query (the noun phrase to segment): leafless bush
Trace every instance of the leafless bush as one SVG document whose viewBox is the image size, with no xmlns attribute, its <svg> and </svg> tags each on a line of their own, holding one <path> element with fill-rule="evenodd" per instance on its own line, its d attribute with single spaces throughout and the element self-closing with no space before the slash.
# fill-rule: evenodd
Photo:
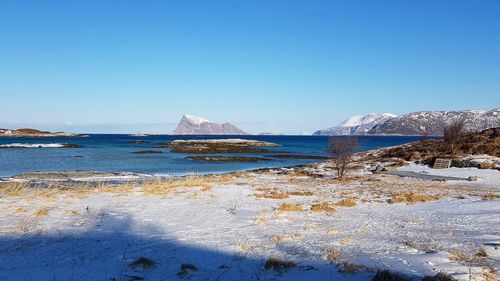
<svg viewBox="0 0 500 281">
<path fill-rule="evenodd" d="M 460 137 L 465 133 L 465 121 L 463 118 L 459 118 L 448 124 L 443 128 L 443 133 L 444 141 L 448 144 L 450 152 L 454 153 L 456 149 L 459 144 Z"/>
<path fill-rule="evenodd" d="M 425 131 L 420 135 L 420 139 L 419 139 L 421 143 L 426 142 L 429 138 L 428 133 L 429 132 Z"/>
<path fill-rule="evenodd" d="M 464 133 L 465 129 L 465 120 L 461 118 L 460 118 L 448 124 L 443 128 L 443 132 L 444 140 L 448 142 L 452 142 L 455 141 Z"/>
<path fill-rule="evenodd" d="M 347 172 L 349 165 L 352 161 L 352 157 L 356 150 L 358 146 L 358 142 L 356 138 L 349 136 L 343 136 L 341 137 L 333 137 L 330 139 L 330 143 L 328 151 L 333 161 L 338 178 L 343 178 Z"/>
</svg>

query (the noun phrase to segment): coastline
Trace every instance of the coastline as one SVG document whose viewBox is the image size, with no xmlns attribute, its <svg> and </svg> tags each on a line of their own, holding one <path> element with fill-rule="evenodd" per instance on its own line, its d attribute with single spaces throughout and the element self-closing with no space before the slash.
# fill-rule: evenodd
<svg viewBox="0 0 500 281">
<path fill-rule="evenodd" d="M 41 180 L 40 174 L 25 175 L 25 181 L 0 182 L 0 204 L 6 208 L 0 215 L 0 239 L 4 253 L 0 252 L 0 270 L 15 276 L 51 277 L 36 275 L 48 265 L 42 262 L 50 256 L 62 257 L 49 266 L 57 266 L 60 279 L 70 276 L 71 272 L 85 272 L 92 269 L 88 276 L 92 281 L 106 276 L 116 278 L 146 274 L 151 279 L 178 274 L 184 264 L 191 264 L 198 270 L 185 273 L 191 279 L 213 279 L 221 273 L 229 280 L 255 280 L 255 273 L 261 278 L 279 280 L 327 280 L 331 278 L 346 280 L 370 280 L 377 270 L 389 267 L 391 271 L 413 279 L 443 271 L 460 280 L 468 280 L 469 264 L 453 258 L 453 253 L 473 254 L 481 249 L 488 254 L 469 268 L 477 279 L 491 273 L 486 264 L 497 268 L 500 254 L 495 248 L 500 236 L 495 232 L 500 226 L 493 218 L 495 212 L 500 212 L 500 171 L 471 168 L 453 168 L 435 171 L 407 162 L 403 170 L 430 173 L 472 175 L 480 177 L 478 181 L 431 181 L 370 172 L 373 166 L 381 163 L 389 169 L 401 169 L 402 163 L 387 158 L 383 162 L 365 157 L 380 150 L 357 153 L 352 169 L 344 180 L 337 179 L 330 160 L 289 167 L 256 169 L 248 171 L 174 177 L 150 177 L 145 174 L 120 174 L 127 181 L 117 180 L 115 173 L 45 173 L 46 181 Z M 130 266 L 140 258 L 148 258 L 159 266 L 137 270 Z M 470 245 L 467 235 L 473 229 L 481 243 Z M 291 267 L 265 266 L 273 260 Z M 107 250 L 102 252 L 94 243 L 103 243 Z M 34 248 L 28 246 L 41 240 L 46 242 Z M 71 266 L 68 260 L 79 260 L 78 267 Z M 31 267 L 23 267 L 21 260 L 29 262 Z M 21 241 L 8 237 L 28 237 Z"/>
</svg>

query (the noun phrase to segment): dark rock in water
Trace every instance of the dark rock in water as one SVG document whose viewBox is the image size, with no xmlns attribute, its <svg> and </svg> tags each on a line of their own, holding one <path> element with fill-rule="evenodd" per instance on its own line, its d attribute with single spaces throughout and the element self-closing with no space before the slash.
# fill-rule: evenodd
<svg viewBox="0 0 500 281">
<path fill-rule="evenodd" d="M 81 148 L 82 146 L 80 145 L 68 143 L 64 143 L 66 144 L 63 144 L 63 148 Z"/>
<path fill-rule="evenodd" d="M 231 153 L 262 153 L 271 152 L 269 149 L 261 147 L 268 146 L 278 146 L 277 144 L 252 140 L 228 139 L 217 139 L 213 140 L 178 140 L 170 142 L 160 143 L 160 148 L 172 148 L 171 152 L 177 153 L 196 154 L 208 154 Z"/>
<path fill-rule="evenodd" d="M 160 154 L 164 152 L 157 150 L 143 150 L 141 151 L 135 151 L 131 153 L 140 154 Z"/>
<path fill-rule="evenodd" d="M 329 159 L 328 157 L 311 155 L 300 155 L 282 154 L 274 154 L 270 155 L 266 155 L 265 157 L 269 157 L 283 159 L 325 159 L 323 160 Z"/>
<path fill-rule="evenodd" d="M 185 158 L 187 158 L 192 160 L 208 162 L 253 162 L 264 161 L 268 161 L 271 160 L 266 158 L 252 157 L 242 157 L 234 156 L 236 157 L 226 156 L 189 156 Z"/>
<path fill-rule="evenodd" d="M 132 144 L 147 144 L 148 142 L 149 141 L 139 140 L 134 140 L 127 143 Z"/>
</svg>

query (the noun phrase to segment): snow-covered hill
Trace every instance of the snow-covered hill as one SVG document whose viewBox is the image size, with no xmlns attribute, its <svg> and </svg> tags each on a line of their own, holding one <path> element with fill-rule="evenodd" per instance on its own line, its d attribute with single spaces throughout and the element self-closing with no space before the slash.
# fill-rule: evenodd
<svg viewBox="0 0 500 281">
<path fill-rule="evenodd" d="M 227 123 L 220 124 L 214 123 L 204 118 L 191 115 L 185 114 L 182 118 L 177 127 L 172 134 L 175 135 L 247 135 L 247 133 L 231 124 L 226 122 Z"/>
<path fill-rule="evenodd" d="M 396 115 L 389 113 L 369 113 L 365 115 L 353 116 L 347 119 L 343 122 L 336 126 L 326 129 L 316 131 L 313 135 L 364 135 L 369 131 L 376 125 L 384 122 L 388 120 L 396 117 Z"/>
<path fill-rule="evenodd" d="M 425 133 L 431 135 L 442 135 L 444 126 L 455 120 L 463 119 L 465 123 L 465 131 L 480 131 L 487 128 L 500 127 L 500 108 L 487 110 L 444 111 L 426 111 L 409 113 L 393 118 L 389 119 L 374 126 L 368 133 L 375 135 L 420 135 Z"/>
</svg>

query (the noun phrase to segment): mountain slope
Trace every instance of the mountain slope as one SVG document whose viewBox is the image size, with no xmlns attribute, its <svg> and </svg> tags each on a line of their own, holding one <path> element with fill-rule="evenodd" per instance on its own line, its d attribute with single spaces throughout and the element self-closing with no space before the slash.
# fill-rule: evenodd
<svg viewBox="0 0 500 281">
<path fill-rule="evenodd" d="M 376 125 L 396 117 L 396 115 L 388 113 L 369 113 L 363 116 L 353 116 L 347 119 L 339 125 L 326 129 L 317 131 L 312 135 L 362 135 L 366 134 Z"/>
<path fill-rule="evenodd" d="M 374 126 L 368 133 L 374 135 L 420 135 L 425 133 L 431 135 L 442 135 L 444 127 L 455 120 L 463 119 L 465 123 L 465 131 L 480 131 L 489 128 L 500 126 L 500 109 L 492 109 L 490 110 L 477 110 L 455 111 L 426 111 L 409 113 L 385 121 Z"/>
<path fill-rule="evenodd" d="M 210 121 L 204 118 L 191 115 L 185 114 L 180 121 L 176 129 L 171 133 L 174 135 L 247 135 L 247 133 L 233 125 L 229 123 L 218 124 Z"/>
</svg>

